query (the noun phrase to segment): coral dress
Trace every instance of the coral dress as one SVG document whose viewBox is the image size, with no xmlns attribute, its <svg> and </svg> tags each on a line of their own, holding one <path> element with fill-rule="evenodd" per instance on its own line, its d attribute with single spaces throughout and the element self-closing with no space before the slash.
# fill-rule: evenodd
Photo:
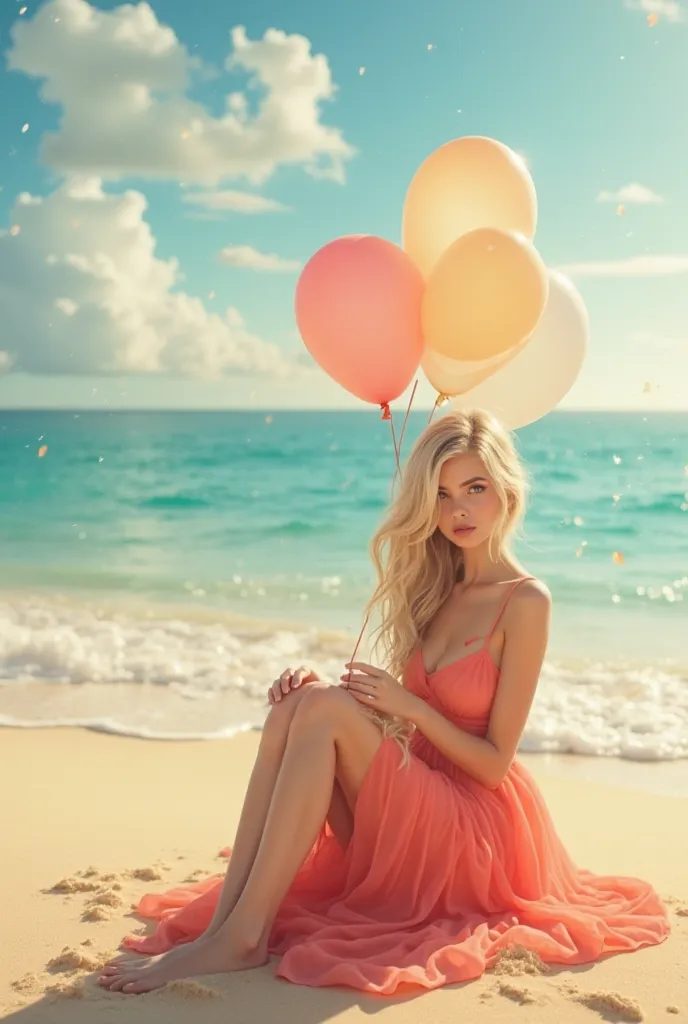
<svg viewBox="0 0 688 1024">
<path fill-rule="evenodd" d="M 662 942 L 671 932 L 666 908 L 650 884 L 633 877 L 594 874 L 575 865 L 564 847 L 532 775 L 516 760 L 497 789 L 486 788 L 443 755 L 417 730 L 412 736 L 410 763 L 399 770 L 402 754 L 394 739 L 384 739 L 374 757 L 357 798 L 352 839 L 344 851 L 326 823 L 279 909 L 270 936 L 269 951 L 281 957 L 276 974 L 295 983 L 311 986 L 343 985 L 371 993 L 390 994 L 405 983 L 431 989 L 480 977 L 507 945 L 519 944 L 537 953 L 544 962 L 574 965 Z M 406 686 L 466 732 L 485 736 L 500 673 L 489 652 L 489 641 L 514 587 L 510 589 L 482 648 L 433 673 L 425 673 L 420 650 L 410 660 L 405 675 Z M 145 895 L 136 908 L 141 915 L 161 921 L 153 935 L 126 937 L 125 947 L 155 954 L 197 938 L 211 920 L 225 876 L 216 876 L 163 893 Z"/>
</svg>

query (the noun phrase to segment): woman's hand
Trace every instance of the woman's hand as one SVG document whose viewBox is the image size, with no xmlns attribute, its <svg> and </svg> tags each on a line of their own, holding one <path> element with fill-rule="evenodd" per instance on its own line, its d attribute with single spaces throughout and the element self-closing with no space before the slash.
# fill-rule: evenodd
<svg viewBox="0 0 688 1024">
<path fill-rule="evenodd" d="M 309 683 L 320 681 L 320 677 L 308 667 L 301 666 L 297 669 L 287 668 L 268 690 L 268 703 L 271 705 L 278 702 L 292 690 Z"/>
<path fill-rule="evenodd" d="M 418 706 L 419 698 L 406 689 L 386 671 L 365 663 L 355 662 L 344 665 L 350 671 L 341 676 L 342 684 L 358 702 L 370 709 L 411 721 Z"/>
</svg>

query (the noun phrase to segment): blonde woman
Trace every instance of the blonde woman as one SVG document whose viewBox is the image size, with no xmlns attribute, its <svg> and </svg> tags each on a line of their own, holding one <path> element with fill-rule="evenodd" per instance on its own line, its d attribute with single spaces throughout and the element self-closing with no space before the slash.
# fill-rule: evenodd
<svg viewBox="0 0 688 1024">
<path fill-rule="evenodd" d="M 448 414 L 426 429 L 413 448 L 397 495 L 371 546 L 379 581 L 368 608 L 380 621 L 377 650 L 383 651 L 386 669 L 358 661 L 344 666 L 340 685 L 325 685 L 309 668 L 287 669 L 269 690 L 271 704 L 226 874 L 140 901 L 139 913 L 161 921 L 154 935 L 125 939 L 127 948 L 156 955 L 140 960 L 120 956 L 103 969 L 100 983 L 113 990 L 141 994 L 178 977 L 247 969 L 265 963 L 270 953 L 279 955 L 278 976 L 311 986 L 341 985 L 389 995 L 403 982 L 432 988 L 479 977 L 505 947 L 518 943 L 538 953 L 543 961 L 572 965 L 662 942 L 669 933 L 667 910 L 649 883 L 631 877 L 597 876 L 575 865 L 563 847 L 534 779 L 516 758 L 547 648 L 551 600 L 547 587 L 527 572 L 509 551 L 508 540 L 523 514 L 527 479 L 509 434 L 485 411 Z"/>
</svg>

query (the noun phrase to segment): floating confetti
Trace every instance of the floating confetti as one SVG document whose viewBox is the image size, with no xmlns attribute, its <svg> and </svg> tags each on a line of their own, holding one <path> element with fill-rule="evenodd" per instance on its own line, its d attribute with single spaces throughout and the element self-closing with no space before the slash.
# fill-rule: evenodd
<svg viewBox="0 0 688 1024">
<path fill-rule="evenodd" d="M 618 465 L 622 462 L 622 458 L 616 455 L 613 455 L 613 460 L 616 465 Z"/>
<path fill-rule="evenodd" d="M 431 44 L 427 44 L 427 50 L 430 51 L 434 50 L 435 48 L 435 44 L 429 43 Z"/>
<path fill-rule="evenodd" d="M 578 516 L 573 517 L 573 522 L 575 526 L 580 527 L 584 525 L 584 521 L 582 517 Z"/>
<path fill-rule="evenodd" d="M 215 297 L 215 292 L 213 291 L 211 291 L 208 296 L 209 299 L 214 299 Z"/>
<path fill-rule="evenodd" d="M 272 415 L 268 415 L 265 417 L 265 421 L 267 424 L 271 424 L 273 421 L 273 417 Z"/>
<path fill-rule="evenodd" d="M 361 66 L 358 70 L 360 76 L 361 76 L 365 75 L 366 71 L 366 67 L 365 66 Z"/>
<path fill-rule="evenodd" d="M 38 450 L 38 458 L 42 458 L 47 454 L 48 450 L 48 446 L 46 445 L 42 445 Z"/>
<path fill-rule="evenodd" d="M 14 237 L 18 236 L 20 232 L 21 229 L 19 225 L 12 225 L 10 229 L 10 235 Z"/>
<path fill-rule="evenodd" d="M 577 549 L 576 553 L 576 557 L 581 558 L 585 550 L 583 546 L 581 546 Z"/>
<path fill-rule="evenodd" d="M 622 496 L 619 494 L 614 494 L 613 497 L 614 504 L 616 504 L 620 501 Z"/>
<path fill-rule="evenodd" d="M 617 206 L 617 211 L 616 211 L 618 216 L 621 216 L 625 214 L 625 207 L 622 203 Z"/>
<path fill-rule="evenodd" d="M 655 27 L 659 20 L 659 16 L 657 12 L 650 12 L 647 17 L 647 23 L 650 28 Z"/>
<path fill-rule="evenodd" d="M 21 131 L 22 133 L 26 133 L 29 129 L 30 126 L 29 123 L 25 123 L 22 127 Z"/>
<path fill-rule="evenodd" d="M 613 603 L 617 604 L 621 602 L 621 596 L 617 594 L 613 594 L 611 599 Z"/>
<path fill-rule="evenodd" d="M 615 564 L 620 565 L 624 564 L 624 557 L 622 553 L 618 551 L 614 551 L 612 555 L 612 559 Z"/>
<path fill-rule="evenodd" d="M 20 16 L 26 13 L 27 9 L 28 9 L 27 6 L 23 6 L 18 12 Z"/>
</svg>

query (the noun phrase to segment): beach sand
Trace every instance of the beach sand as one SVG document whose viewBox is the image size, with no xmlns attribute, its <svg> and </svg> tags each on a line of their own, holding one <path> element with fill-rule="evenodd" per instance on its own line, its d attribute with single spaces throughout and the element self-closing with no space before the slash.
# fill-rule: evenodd
<svg viewBox="0 0 688 1024">
<path fill-rule="evenodd" d="M 569 969 L 514 955 L 475 981 L 430 992 L 415 988 L 393 997 L 370 996 L 348 989 L 308 989 L 274 978 L 274 962 L 255 971 L 180 981 L 142 997 L 109 992 L 97 986 L 97 968 L 115 952 L 124 934 L 148 928 L 131 910 L 142 893 L 167 888 L 204 873 L 224 873 L 226 862 L 218 850 L 232 842 L 259 735 L 253 731 L 227 740 L 199 742 L 153 742 L 63 728 L 39 730 L 0 730 L 0 1017 L 22 1024 L 120 1024 L 177 1024 L 201 1013 L 206 1023 L 265 1024 L 283 1020 L 305 1024 L 334 1020 L 348 1024 L 374 1013 L 400 1024 L 415 1022 L 560 1022 L 688 1020 L 688 839 L 686 799 L 571 777 L 551 771 L 545 758 L 525 754 L 521 759 L 535 775 L 563 839 L 577 864 L 602 873 L 633 874 L 650 880 L 670 906 L 673 933 L 663 945 Z"/>
</svg>

